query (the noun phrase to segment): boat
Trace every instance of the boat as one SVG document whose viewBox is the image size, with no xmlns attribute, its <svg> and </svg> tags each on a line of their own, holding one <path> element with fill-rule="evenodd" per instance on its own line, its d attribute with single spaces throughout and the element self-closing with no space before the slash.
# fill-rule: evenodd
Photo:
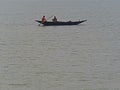
<svg viewBox="0 0 120 90">
<path fill-rule="evenodd" d="M 58 21 L 57 22 L 47 21 L 43 22 L 39 20 L 34 20 L 37 22 L 45 26 L 55 26 L 68 25 L 77 25 L 86 21 L 88 20 L 83 20 L 79 21 L 81 20 L 77 21 L 66 21 L 68 22 Z"/>
</svg>

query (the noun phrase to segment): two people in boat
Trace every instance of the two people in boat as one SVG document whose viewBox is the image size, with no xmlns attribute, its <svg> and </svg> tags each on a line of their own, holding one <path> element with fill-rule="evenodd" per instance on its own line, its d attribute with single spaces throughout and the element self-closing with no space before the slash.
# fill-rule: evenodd
<svg viewBox="0 0 120 90">
<path fill-rule="evenodd" d="M 42 16 L 41 20 L 42 22 L 46 22 L 48 20 L 44 17 L 46 16 Z M 53 22 L 57 22 L 57 19 L 55 15 L 52 20 Z"/>
</svg>

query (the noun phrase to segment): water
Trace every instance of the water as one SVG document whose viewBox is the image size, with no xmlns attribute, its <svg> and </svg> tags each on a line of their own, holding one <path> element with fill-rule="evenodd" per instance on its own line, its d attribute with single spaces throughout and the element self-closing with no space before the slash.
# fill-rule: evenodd
<svg viewBox="0 0 120 90">
<path fill-rule="evenodd" d="M 43 0 L 45 1 L 39 0 L 1 0 L 0 3 L 0 90 L 120 90 L 120 85 L 119 87 L 120 79 L 120 30 L 120 12 L 119 7 L 120 0 Z M 82 24 L 75 26 L 58 26 L 41 27 L 37 26 L 37 23 L 33 20 L 38 19 L 43 15 L 46 15 L 46 17 L 51 17 L 49 16 L 55 15 L 59 18 L 57 19 L 65 21 L 70 20 L 87 19 L 88 21 Z"/>
</svg>

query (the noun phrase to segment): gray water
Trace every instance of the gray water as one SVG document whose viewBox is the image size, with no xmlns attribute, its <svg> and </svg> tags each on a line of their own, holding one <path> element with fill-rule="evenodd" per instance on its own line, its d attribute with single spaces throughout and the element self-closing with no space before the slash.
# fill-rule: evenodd
<svg viewBox="0 0 120 90">
<path fill-rule="evenodd" d="M 0 0 L 0 90 L 120 90 L 120 9 L 120 0 Z M 46 15 L 47 19 L 48 18 L 53 15 L 57 15 L 58 19 L 63 21 L 72 20 L 72 21 L 82 19 L 80 20 L 87 19 L 88 21 L 82 24 L 75 26 L 52 26 L 46 27 L 40 26 L 33 20 L 40 19 L 42 15 Z"/>
</svg>

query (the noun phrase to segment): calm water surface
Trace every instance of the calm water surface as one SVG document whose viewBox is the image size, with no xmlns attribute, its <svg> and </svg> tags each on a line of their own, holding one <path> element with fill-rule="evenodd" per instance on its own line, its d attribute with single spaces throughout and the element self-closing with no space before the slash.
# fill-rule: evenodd
<svg viewBox="0 0 120 90">
<path fill-rule="evenodd" d="M 43 0 L 45 1 L 39 0 L 1 0 L 0 3 L 0 90 L 120 90 L 120 13 L 119 7 L 120 0 Z M 49 16 L 55 15 L 59 18 L 57 19 L 65 21 L 70 20 L 87 19 L 88 21 L 82 24 L 75 26 L 60 26 L 56 27 L 54 26 L 46 27 L 38 26 L 34 19 L 40 19 L 41 15 L 46 15 L 46 17 L 51 17 Z"/>
</svg>

